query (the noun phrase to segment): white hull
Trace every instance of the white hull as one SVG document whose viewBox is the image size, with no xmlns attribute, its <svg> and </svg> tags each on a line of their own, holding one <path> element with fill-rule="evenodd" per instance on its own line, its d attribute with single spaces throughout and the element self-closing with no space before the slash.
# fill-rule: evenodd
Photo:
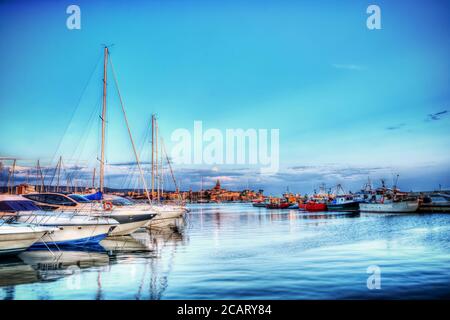
<svg viewBox="0 0 450 320">
<path fill-rule="evenodd" d="M 78 213 L 83 214 L 88 214 L 94 212 L 95 216 L 100 217 L 106 217 L 111 218 L 116 220 L 120 223 L 113 231 L 109 233 L 109 236 L 117 237 L 118 236 L 124 236 L 129 235 L 141 228 L 147 226 L 151 219 L 146 220 L 142 221 L 133 221 L 132 217 L 136 217 L 136 220 L 140 220 L 143 215 L 158 214 L 148 206 L 125 206 L 121 207 L 117 206 L 112 209 L 107 211 L 102 209 L 99 209 L 92 211 L 83 210 Z"/>
<path fill-rule="evenodd" d="M 111 225 L 87 225 L 85 226 L 62 226 L 56 231 L 52 234 L 43 236 L 41 241 L 37 241 L 36 244 L 44 244 L 44 242 L 48 244 L 61 244 L 66 243 L 79 242 L 83 243 L 83 241 L 88 242 L 94 238 L 105 237 L 108 235 Z"/>
<path fill-rule="evenodd" d="M 26 250 L 37 241 L 42 238 L 47 231 L 43 230 L 39 230 L 33 231 L 32 228 L 28 228 L 29 230 L 22 232 L 17 231 L 19 230 L 14 231 L 15 228 L 3 226 L 0 228 L 3 229 L 0 235 L 0 254 L 13 254 L 21 252 Z M 7 228 L 9 228 L 11 232 L 4 230 Z"/>
<path fill-rule="evenodd" d="M 134 237 L 130 236 L 122 236 L 124 237 L 108 238 L 101 241 L 100 244 L 104 249 L 108 251 L 119 252 L 135 252 L 150 251 L 152 248 L 151 242 L 141 241 L 136 240 Z"/>
<path fill-rule="evenodd" d="M 402 202 L 380 203 L 360 203 L 360 212 L 368 212 L 389 213 L 408 213 L 417 212 L 419 205 L 418 201 L 400 201 Z"/>
<path fill-rule="evenodd" d="M 129 235 L 136 231 L 142 227 L 144 227 L 155 217 L 156 213 L 147 209 L 134 208 L 131 206 L 126 207 L 119 207 L 117 211 L 117 209 L 110 211 L 110 213 L 105 215 L 118 221 L 119 225 L 110 233 L 110 236 L 124 236 Z"/>
<path fill-rule="evenodd" d="M 161 212 L 146 225 L 148 228 L 157 227 L 163 227 L 175 225 L 177 220 L 183 216 L 183 212 L 177 211 L 172 211 L 166 210 L 168 211 L 163 211 Z"/>
<path fill-rule="evenodd" d="M 176 224 L 177 219 L 180 219 L 178 218 L 164 218 L 158 219 L 156 218 L 152 220 L 146 227 L 150 229 L 153 228 L 160 228 L 164 227 L 175 226 Z"/>
<path fill-rule="evenodd" d="M 118 224 L 116 220 L 101 218 L 95 218 L 84 215 L 65 215 L 61 214 L 57 215 L 47 214 L 31 214 L 20 211 L 17 220 L 20 222 L 33 223 L 41 226 L 52 227 L 56 227 L 56 230 L 51 234 L 45 235 L 41 240 L 36 242 L 35 245 L 55 244 L 58 245 L 80 245 L 97 243 L 108 235 Z"/>
<path fill-rule="evenodd" d="M 136 231 L 142 227 L 144 227 L 152 220 L 143 220 L 145 221 L 141 221 L 128 223 L 118 225 L 109 235 L 110 236 L 124 236 L 129 235 Z"/>
</svg>

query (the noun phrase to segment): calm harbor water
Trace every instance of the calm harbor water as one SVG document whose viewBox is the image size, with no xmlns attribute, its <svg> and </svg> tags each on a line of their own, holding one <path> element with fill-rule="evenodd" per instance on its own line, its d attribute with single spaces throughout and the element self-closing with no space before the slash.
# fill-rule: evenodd
<svg viewBox="0 0 450 320">
<path fill-rule="evenodd" d="M 208 204 L 191 206 L 192 210 L 180 224 L 179 231 L 139 232 L 130 237 L 103 241 L 101 246 L 87 250 L 54 252 L 56 258 L 47 251 L 27 251 L 14 258 L 0 258 L 0 299 L 377 299 L 381 298 L 394 299 L 450 298 L 450 214 L 410 214 L 406 215 L 384 214 L 310 214 L 292 210 L 267 210 L 263 208 L 254 208 L 249 204 Z M 377 265 L 381 270 L 381 290 L 367 289 L 367 267 Z"/>
</svg>

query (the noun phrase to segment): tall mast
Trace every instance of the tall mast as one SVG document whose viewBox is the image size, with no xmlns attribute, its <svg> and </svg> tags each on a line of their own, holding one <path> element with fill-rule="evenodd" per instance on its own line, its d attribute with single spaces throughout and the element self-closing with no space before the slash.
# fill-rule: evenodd
<svg viewBox="0 0 450 320">
<path fill-rule="evenodd" d="M 106 106 L 107 83 L 107 74 L 108 52 L 108 48 L 106 45 L 104 48 L 104 60 L 103 93 L 102 117 L 101 115 L 102 124 L 101 148 L 100 173 L 100 179 L 99 183 L 100 187 L 100 192 L 104 192 L 104 174 L 105 152 L 105 140 L 106 114 L 106 110 L 107 104 Z"/>
<path fill-rule="evenodd" d="M 152 136 L 151 141 L 151 197 L 153 201 L 154 193 L 154 171 L 155 167 L 154 162 L 154 140 L 155 136 L 154 132 L 155 116 L 156 115 L 152 114 L 151 121 L 151 127 L 152 133 L 151 131 Z"/>
<path fill-rule="evenodd" d="M 155 121 L 155 176 L 157 180 L 157 201 L 159 204 L 160 198 L 160 184 L 159 186 L 160 181 L 159 177 L 158 152 L 158 126 L 156 118 Z"/>
<path fill-rule="evenodd" d="M 160 197 L 163 198 L 164 182 L 164 175 L 163 158 L 163 148 L 162 141 L 160 141 Z"/>
</svg>

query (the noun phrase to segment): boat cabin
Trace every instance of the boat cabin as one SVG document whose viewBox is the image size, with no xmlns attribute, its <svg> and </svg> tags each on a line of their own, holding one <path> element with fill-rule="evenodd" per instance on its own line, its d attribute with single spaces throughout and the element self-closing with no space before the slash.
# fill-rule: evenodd
<svg viewBox="0 0 450 320">
<path fill-rule="evenodd" d="M 91 202 L 82 196 L 74 194 L 68 195 L 56 193 L 37 193 L 33 194 L 27 194 L 22 196 L 32 201 L 43 210 L 51 211 L 63 207 L 67 207 L 72 208 L 76 207 L 80 204 Z"/>
</svg>

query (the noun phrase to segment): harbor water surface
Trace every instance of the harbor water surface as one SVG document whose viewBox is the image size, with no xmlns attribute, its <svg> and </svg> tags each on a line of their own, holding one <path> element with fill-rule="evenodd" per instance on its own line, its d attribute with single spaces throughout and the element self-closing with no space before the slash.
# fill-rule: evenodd
<svg viewBox="0 0 450 320">
<path fill-rule="evenodd" d="M 0 258 L 0 299 L 399 299 L 450 298 L 450 214 L 357 214 L 303 213 L 296 210 L 271 210 L 253 207 L 249 204 L 203 204 L 190 206 L 191 211 L 174 231 L 168 230 L 135 233 L 132 237 L 105 240 L 97 247 L 87 250 L 27 251 L 14 258 Z M 374 265 L 380 268 L 380 289 L 368 289 L 367 282 L 372 273 L 367 272 L 369 267 Z"/>
</svg>

